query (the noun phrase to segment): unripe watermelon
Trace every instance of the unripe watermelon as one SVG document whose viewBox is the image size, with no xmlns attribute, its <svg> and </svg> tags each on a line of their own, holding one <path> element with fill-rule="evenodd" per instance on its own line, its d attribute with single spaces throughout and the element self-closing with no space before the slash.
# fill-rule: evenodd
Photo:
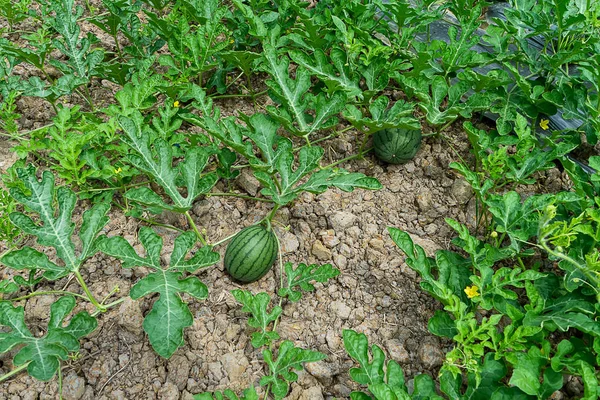
<svg viewBox="0 0 600 400">
<path fill-rule="evenodd" d="M 385 129 L 375 133 L 373 137 L 373 144 L 375 155 L 382 161 L 393 164 L 401 164 L 410 161 L 416 154 L 420 146 L 422 137 L 421 130 L 391 129 Z"/>
<path fill-rule="evenodd" d="M 261 225 L 253 225 L 242 230 L 233 238 L 227 248 L 224 259 L 224 264 L 227 271 L 234 279 L 240 282 L 245 283 L 253 282 L 263 277 L 271 268 L 278 254 L 278 248 L 276 236 L 270 229 L 267 229 Z"/>
</svg>

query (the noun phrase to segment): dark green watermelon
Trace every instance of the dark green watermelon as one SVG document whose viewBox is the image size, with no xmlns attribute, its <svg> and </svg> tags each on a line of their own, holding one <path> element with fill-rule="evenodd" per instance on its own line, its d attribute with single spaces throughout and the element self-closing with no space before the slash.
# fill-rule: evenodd
<svg viewBox="0 0 600 400">
<path fill-rule="evenodd" d="M 277 257 L 278 251 L 277 239 L 274 233 L 261 225 L 254 225 L 240 231 L 232 240 L 229 244 L 226 251 L 224 259 L 224 264 L 227 271 L 234 279 L 240 282 L 245 283 L 253 282 L 263 277 L 271 268 Z"/>
<path fill-rule="evenodd" d="M 421 130 L 391 129 L 385 129 L 375 133 L 373 137 L 373 144 L 375 155 L 382 161 L 393 164 L 400 164 L 405 163 L 413 159 L 420 147 L 422 137 Z"/>
</svg>

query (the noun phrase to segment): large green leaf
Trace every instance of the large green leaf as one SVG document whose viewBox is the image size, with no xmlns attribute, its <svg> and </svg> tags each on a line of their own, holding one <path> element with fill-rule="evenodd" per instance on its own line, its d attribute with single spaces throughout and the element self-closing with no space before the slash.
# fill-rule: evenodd
<svg viewBox="0 0 600 400">
<path fill-rule="evenodd" d="M 264 44 L 262 69 L 273 77 L 267 83 L 275 100 L 283 106 L 278 108 L 271 106 L 267 107 L 268 112 L 286 128 L 295 135 L 306 137 L 317 131 L 334 126 L 337 122 L 335 115 L 341 111 L 346 101 L 346 94 L 336 91 L 329 97 L 322 93 L 315 96 L 307 92 L 311 89 L 310 72 L 302 66 L 297 67 L 295 80 L 288 76 L 289 58 L 285 55 L 281 57 L 277 54 L 277 50 L 271 44 Z M 311 108 L 315 115 L 307 113 Z"/>
<path fill-rule="evenodd" d="M 169 265 L 165 268 L 161 267 L 160 257 L 163 244 L 161 237 L 148 227 L 141 227 L 139 234 L 139 239 L 146 251 L 146 257 L 140 256 L 126 240 L 121 237 L 101 237 L 98 243 L 98 249 L 107 254 L 122 260 L 125 268 L 140 266 L 149 268 L 154 271 L 143 278 L 131 288 L 130 295 L 133 300 L 156 293 L 160 295 L 153 305 L 152 309 L 145 317 L 143 326 L 155 351 L 162 357 L 169 358 L 183 343 L 183 333 L 185 328 L 191 326 L 193 322 L 193 316 L 185 302 L 181 299 L 181 294 L 185 293 L 197 299 L 203 299 L 208 296 L 208 288 L 195 276 L 184 277 L 184 271 L 192 272 L 198 269 L 215 264 L 219 259 L 219 254 L 212 251 L 211 247 L 206 246 L 201 248 L 189 259 L 185 258 L 197 241 L 194 232 L 185 232 L 176 238 Z"/>
<path fill-rule="evenodd" d="M 39 380 L 48 381 L 55 375 L 60 365 L 60 361 L 66 361 L 71 353 L 76 352 L 79 348 L 79 339 L 93 331 L 97 326 L 97 321 L 85 311 L 78 313 L 71 318 L 68 325 L 64 326 L 64 320 L 73 309 L 76 303 L 75 298 L 71 296 L 65 296 L 53 303 L 50 312 L 50 319 L 46 334 L 40 337 L 33 336 L 25 324 L 23 307 L 14 307 L 8 302 L 0 302 L 0 325 L 7 327 L 10 331 L 0 333 L 0 353 L 7 352 L 16 346 L 23 345 L 14 357 L 13 363 L 17 366 L 28 364 L 27 369 L 30 375 Z"/>
<path fill-rule="evenodd" d="M 104 55 L 100 49 L 95 49 L 91 50 L 91 45 L 93 41 L 97 40 L 93 34 L 89 32 L 86 36 L 80 38 L 80 28 L 78 24 L 78 20 L 83 14 L 83 8 L 81 5 L 75 6 L 74 0 L 57 0 L 49 3 L 55 14 L 50 20 L 52 27 L 60 34 L 59 37 L 53 40 L 53 45 L 62 53 L 67 57 L 67 62 L 61 62 L 57 60 L 52 60 L 51 63 L 66 74 L 74 73 L 78 78 L 84 78 L 89 81 L 92 76 L 96 74 L 96 66 L 103 61 Z"/>
<path fill-rule="evenodd" d="M 207 165 L 212 151 L 205 147 L 196 147 L 188 149 L 185 155 L 185 159 L 173 168 L 173 151 L 171 145 L 161 138 L 155 138 L 154 143 L 151 142 L 152 134 L 142 127 L 142 122 L 138 119 L 121 116 L 118 121 L 126 134 L 126 142 L 136 154 L 129 155 L 128 159 L 135 167 L 151 176 L 160 185 L 171 200 L 172 204 L 165 203 L 160 196 L 148 188 L 139 188 L 128 191 L 126 197 L 142 204 L 182 212 L 190 209 L 195 199 L 200 195 L 209 191 L 216 184 L 218 177 L 215 172 L 201 174 Z M 179 191 L 179 178 L 188 192 L 185 198 Z"/>
<path fill-rule="evenodd" d="M 75 252 L 75 247 L 72 238 L 76 226 L 71 220 L 77 197 L 70 189 L 63 187 L 55 189 L 54 182 L 54 176 L 48 171 L 43 172 L 41 182 L 36 178 L 36 170 L 32 165 L 24 169 L 17 169 L 18 175 L 28 193 L 18 188 L 11 189 L 11 195 L 28 209 L 39 215 L 42 224 L 37 223 L 25 214 L 16 212 L 10 214 L 12 223 L 26 233 L 37 237 L 38 243 L 43 246 L 53 247 L 56 251 L 57 258 L 63 262 L 62 266 L 49 260 L 48 256 L 30 247 L 26 247 L 3 256 L 0 261 L 9 267 L 20 270 L 25 269 L 38 269 L 44 271 L 44 276 L 48 279 L 57 279 L 68 274 L 79 270 L 84 261 L 95 253 L 96 238 L 101 229 L 108 223 L 107 213 L 111 207 L 105 203 L 98 203 L 83 214 L 83 220 L 79 232 L 82 248 L 78 256 Z M 57 206 L 54 205 L 55 198 Z"/>
</svg>

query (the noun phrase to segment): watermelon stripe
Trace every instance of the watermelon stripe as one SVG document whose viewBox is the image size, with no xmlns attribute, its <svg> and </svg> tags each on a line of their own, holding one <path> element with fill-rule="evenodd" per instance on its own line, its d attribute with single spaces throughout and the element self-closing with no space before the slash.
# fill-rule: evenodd
<svg viewBox="0 0 600 400">
<path fill-rule="evenodd" d="M 256 270 L 257 274 L 252 274 L 252 269 L 249 270 L 247 274 L 240 278 L 242 280 L 255 280 L 260 278 L 266 274 L 271 267 L 272 261 L 270 263 L 268 258 L 271 253 L 272 255 L 274 241 L 271 235 L 269 235 L 269 240 L 266 246 L 268 246 L 263 251 L 258 253 L 259 259 L 254 262 L 258 265 L 264 265 L 267 267 L 261 271 L 257 271 Z"/>
<path fill-rule="evenodd" d="M 383 161 L 396 164 L 406 162 L 413 158 L 417 152 L 420 146 L 422 136 L 420 130 L 390 129 L 375 132 L 373 139 L 373 144 L 376 156 Z"/>
<path fill-rule="evenodd" d="M 273 232 L 259 225 L 255 225 L 247 228 L 239 232 L 229 245 L 226 251 L 224 259 L 225 268 L 230 275 L 235 279 L 243 283 L 253 282 L 261 278 L 270 270 L 277 255 L 277 240 Z"/>
<path fill-rule="evenodd" d="M 235 260 L 240 251 L 245 247 L 249 240 L 246 240 L 248 236 L 252 236 L 257 233 L 255 227 L 250 227 L 240 232 L 239 236 L 236 236 L 231 246 L 227 248 L 226 254 L 226 258 L 230 261 Z M 262 231 L 260 227 L 257 228 Z M 226 264 L 230 264 L 229 262 Z"/>
<path fill-rule="evenodd" d="M 250 256 L 255 250 L 259 246 L 252 246 L 248 249 L 245 248 L 249 246 L 240 246 L 240 247 L 233 257 L 233 260 L 239 260 L 234 267 L 233 265 L 230 272 L 234 275 L 238 275 L 241 266 L 246 263 L 256 263 L 256 256 L 250 257 Z M 256 243 L 261 243 L 262 241 L 268 234 L 267 230 L 262 230 L 262 234 L 260 238 L 253 238 L 252 240 L 258 242 Z M 239 253 L 244 250 L 246 250 L 243 256 L 238 258 Z M 247 273 L 247 271 L 244 271 L 243 274 Z M 251 269 L 252 267 L 248 268 Z"/>
</svg>

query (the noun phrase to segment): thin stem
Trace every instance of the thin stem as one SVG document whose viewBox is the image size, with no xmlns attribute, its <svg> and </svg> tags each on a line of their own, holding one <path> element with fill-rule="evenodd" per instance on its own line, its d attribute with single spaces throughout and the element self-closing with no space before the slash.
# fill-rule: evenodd
<svg viewBox="0 0 600 400">
<path fill-rule="evenodd" d="M 280 207 L 280 205 L 278 204 L 276 204 L 271 211 L 265 218 L 264 220 L 266 220 L 270 225 L 270 223 L 273 218 L 275 214 L 278 210 Z"/>
<path fill-rule="evenodd" d="M 76 194 L 93 192 L 97 192 L 113 190 L 126 189 L 137 187 L 149 184 L 152 181 L 146 181 L 142 182 L 133 184 L 118 186 L 106 188 L 98 188 L 88 189 L 77 192 L 76 193 Z"/>
<path fill-rule="evenodd" d="M 89 289 L 83 278 L 79 272 L 80 271 L 74 271 L 74 274 L 77 280 L 88 297 L 88 300 L 99 310 L 103 312 L 106 308 L 99 303 L 95 298 Z"/>
<path fill-rule="evenodd" d="M 168 229 L 176 231 L 181 233 L 185 232 L 185 231 L 172 225 L 161 223 L 148 219 L 141 217 L 136 217 L 136 219 L 147 223 L 154 226 L 159 226 Z"/>
<path fill-rule="evenodd" d="M 236 193 L 210 193 L 206 194 L 207 199 L 209 197 L 215 196 L 230 197 L 243 198 L 241 199 L 251 200 L 255 201 L 272 203 L 273 201 L 270 199 L 253 197 Z"/>
<path fill-rule="evenodd" d="M 223 95 L 209 96 L 213 99 L 219 99 L 234 98 L 238 98 L 257 97 L 263 95 L 267 93 L 267 90 L 265 90 L 260 92 L 253 94 L 255 95 L 249 94 L 227 94 Z"/>
<path fill-rule="evenodd" d="M 62 373 L 62 369 L 59 365 L 58 372 L 58 386 L 59 400 L 62 400 L 63 398 L 63 384 Z"/>
<path fill-rule="evenodd" d="M 111 308 L 125 301 L 126 300 L 126 296 L 115 301 L 104 305 L 105 310 L 97 310 L 91 313 L 91 317 L 95 317 L 101 313 L 104 312 L 110 308 Z"/>
<path fill-rule="evenodd" d="M 324 169 L 331 168 L 336 166 L 347 161 L 349 161 L 355 159 L 362 158 L 366 153 L 370 152 L 373 148 L 369 148 L 363 152 L 360 152 L 351 156 L 349 156 L 340 160 L 330 164 L 323 167 L 321 168 Z"/>
<path fill-rule="evenodd" d="M 30 362 L 28 362 L 20 366 L 1 376 L 0 377 L 0 382 L 2 382 L 21 372 L 23 370 L 27 368 Z"/>
<path fill-rule="evenodd" d="M 201 243 L 206 247 L 207 243 L 205 239 L 198 229 L 191 216 L 187 210 L 185 214 L 187 218 L 190 225 L 196 234 Z"/>
<path fill-rule="evenodd" d="M 238 234 L 240 232 L 237 232 L 220 240 L 214 243 L 209 244 L 213 247 L 217 246 L 229 240 Z"/>
<path fill-rule="evenodd" d="M 81 298 L 86 300 L 90 300 L 86 296 L 76 293 L 68 291 L 56 290 L 52 290 L 50 291 L 39 291 L 30 293 L 30 294 L 15 298 L 7 299 L 5 300 L 9 301 L 14 302 L 28 299 L 32 297 L 44 295 L 69 295 Z"/>
</svg>

